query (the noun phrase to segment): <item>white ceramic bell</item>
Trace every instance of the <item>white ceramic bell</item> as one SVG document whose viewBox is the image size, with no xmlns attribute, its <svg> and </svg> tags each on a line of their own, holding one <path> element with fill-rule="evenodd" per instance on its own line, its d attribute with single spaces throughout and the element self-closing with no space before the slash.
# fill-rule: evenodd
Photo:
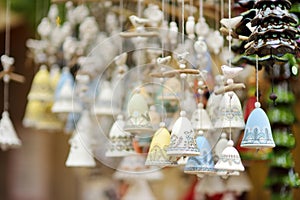
<svg viewBox="0 0 300 200">
<path fill-rule="evenodd" d="M 209 31 L 211 32 L 207 35 L 206 39 L 209 50 L 215 54 L 219 54 L 222 46 L 223 46 L 224 42 L 224 39 L 220 32 L 216 30 L 217 31 Z"/>
<path fill-rule="evenodd" d="M 234 171 L 244 171 L 244 167 L 243 165 L 239 154 L 235 147 L 233 145 L 233 141 L 231 140 L 229 140 L 227 144 L 227 146 L 223 151 L 218 161 L 215 166 L 215 168 L 216 170 L 233 172 Z"/>
<path fill-rule="evenodd" d="M 70 150 L 68 157 L 65 164 L 66 164 L 67 167 L 95 167 L 96 165 L 96 163 L 93 157 L 92 151 L 88 144 L 81 139 L 80 135 L 76 132 L 75 133 L 75 134 L 70 140 L 71 147 Z"/>
<path fill-rule="evenodd" d="M 113 115 L 114 113 L 118 113 L 120 112 L 119 108 L 118 108 L 113 96 L 113 91 L 111 85 L 112 84 L 108 81 L 103 81 L 103 82 L 99 91 L 99 94 L 96 100 L 94 107 L 94 113 L 97 115 Z"/>
<path fill-rule="evenodd" d="M 214 155 L 215 161 L 218 161 L 222 154 L 223 150 L 227 147 L 228 141 L 226 133 L 222 133 L 220 138 L 217 142 L 214 148 Z"/>
<path fill-rule="evenodd" d="M 165 128 L 165 124 L 161 121 L 161 126 L 155 133 L 152 139 L 151 143 L 147 157 L 145 164 L 145 165 L 158 166 L 165 166 L 176 165 L 176 161 L 172 161 L 171 157 L 167 155 L 166 150 L 170 143 L 170 135 L 169 131 Z"/>
<path fill-rule="evenodd" d="M 33 79 L 32 85 L 30 91 L 28 95 L 28 100 L 36 100 L 49 102 L 53 101 L 53 94 L 54 92 L 51 86 L 50 81 L 50 75 L 45 65 L 42 65 L 39 70 L 36 74 Z"/>
<path fill-rule="evenodd" d="M 275 147 L 275 144 L 273 139 L 272 132 L 269 120 L 266 114 L 260 107 L 260 103 L 256 101 L 255 106 L 255 108 L 250 114 L 247 120 L 246 126 L 245 127 L 244 136 L 241 143 L 240 147 L 253 148 L 271 148 Z"/>
<path fill-rule="evenodd" d="M 132 182 L 124 196 L 120 199 L 123 200 L 132 200 L 137 199 L 150 200 L 154 200 L 156 199 L 149 186 L 146 180 L 144 180 L 140 179 Z"/>
<path fill-rule="evenodd" d="M 189 157 L 184 169 L 184 172 L 190 174 L 195 174 L 199 177 L 203 177 L 205 175 L 214 174 L 214 163 L 211 146 L 208 141 L 203 135 L 203 131 L 199 131 L 196 140 L 197 146 L 201 154 L 197 156 L 193 156 Z"/>
<path fill-rule="evenodd" d="M 215 123 L 214 127 L 219 129 L 226 128 L 244 129 L 245 125 L 245 123 L 243 117 L 243 113 L 240 101 L 238 97 L 235 92 L 231 91 L 224 93 L 224 94 L 220 103 L 218 118 Z"/>
<path fill-rule="evenodd" d="M 109 137 L 110 143 L 105 155 L 108 157 L 120 157 L 134 154 L 135 153 L 132 145 L 132 137 L 130 133 L 126 132 L 123 130 L 125 123 L 122 115 L 118 115 L 117 119 L 114 123 L 110 130 L 109 135 Z"/>
<path fill-rule="evenodd" d="M 0 121 L 0 146 L 2 150 L 6 150 L 10 148 L 17 148 L 21 146 L 22 144 L 21 140 L 18 137 L 14 127 L 9 116 L 9 113 L 6 111 L 5 110 L 2 114 L 2 118 Z"/>
<path fill-rule="evenodd" d="M 179 157 L 184 156 L 192 156 L 199 155 L 199 150 L 196 145 L 195 136 L 195 134 L 191 123 L 187 117 L 186 116 L 186 112 L 181 110 L 180 115 L 180 116 L 176 121 L 174 125 L 172 130 L 170 144 L 168 148 L 167 149 L 167 154 L 171 156 L 175 156 Z"/>
<path fill-rule="evenodd" d="M 125 124 L 124 129 L 124 130 L 134 134 L 151 135 L 149 134 L 153 133 L 153 128 L 150 119 L 148 111 L 148 107 L 147 103 L 145 99 L 141 94 L 137 93 L 132 96 L 127 105 L 128 117 Z"/>
<path fill-rule="evenodd" d="M 199 38 L 200 36 L 203 37 L 207 36 L 207 35 L 209 32 L 209 27 L 205 20 L 205 18 L 199 18 L 197 24 L 195 26 L 195 30 Z"/>
<path fill-rule="evenodd" d="M 203 105 L 204 104 L 200 103 L 198 104 L 198 108 L 193 112 L 191 120 L 192 126 L 194 129 L 195 130 L 209 130 L 213 128 L 212 124 L 207 112 L 206 111 L 203 107 Z"/>
<path fill-rule="evenodd" d="M 222 65 L 221 68 L 222 71 L 225 78 L 226 79 L 232 79 L 238 75 L 244 68 L 240 67 L 230 67 L 226 65 Z"/>
<path fill-rule="evenodd" d="M 208 49 L 207 45 L 203 37 L 198 37 L 198 39 L 194 44 L 194 49 L 197 53 L 198 54 L 203 55 L 207 53 Z"/>
</svg>

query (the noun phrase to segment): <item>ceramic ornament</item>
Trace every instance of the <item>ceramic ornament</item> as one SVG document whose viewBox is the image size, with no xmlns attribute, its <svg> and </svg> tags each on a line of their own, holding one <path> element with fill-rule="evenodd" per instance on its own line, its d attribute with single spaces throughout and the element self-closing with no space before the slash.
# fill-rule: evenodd
<svg viewBox="0 0 300 200">
<path fill-rule="evenodd" d="M 187 164 L 189 157 L 187 156 L 184 156 L 180 157 L 177 161 L 177 165 L 180 166 L 185 166 Z"/>
<path fill-rule="evenodd" d="M 224 94 L 220 103 L 218 119 L 216 120 L 215 125 L 214 127 L 219 129 L 226 128 L 244 129 L 245 125 L 245 123 L 243 117 L 243 113 L 240 101 L 238 97 L 235 92 L 230 91 L 225 93 Z"/>
<path fill-rule="evenodd" d="M 239 23 L 240 23 L 243 18 L 243 16 L 236 16 L 238 17 L 228 18 L 224 18 L 220 20 L 220 23 L 226 27 L 226 28 L 230 30 L 234 29 L 237 25 Z"/>
<path fill-rule="evenodd" d="M 224 42 L 223 36 L 221 35 L 219 31 L 214 31 L 209 33 L 206 39 L 209 50 L 215 54 L 219 54 L 220 52 L 221 47 L 223 46 Z"/>
<path fill-rule="evenodd" d="M 197 58 L 202 59 L 203 59 L 204 55 L 207 53 L 208 49 L 207 45 L 203 37 L 198 37 L 197 41 L 194 44 L 194 50 L 195 50 L 197 54 Z"/>
<path fill-rule="evenodd" d="M 191 120 L 192 125 L 194 130 L 209 130 L 213 128 L 212 124 L 207 112 L 206 111 L 203 107 L 203 103 L 199 103 L 198 106 L 198 108 L 193 112 Z"/>
<path fill-rule="evenodd" d="M 161 166 L 165 166 L 176 165 L 176 161 L 172 161 L 171 157 L 167 155 L 166 150 L 170 143 L 170 135 L 169 131 L 165 128 L 165 125 L 162 121 L 160 125 L 161 126 L 155 133 L 152 139 L 151 143 L 147 157 L 145 165 L 149 165 L 154 166 L 154 165 Z"/>
<path fill-rule="evenodd" d="M 240 67 L 231 67 L 226 65 L 222 65 L 221 68 L 222 71 L 225 78 L 226 79 L 232 79 L 238 75 L 244 68 Z"/>
<path fill-rule="evenodd" d="M 195 37 L 195 20 L 193 16 L 189 16 L 186 22 L 186 32 L 190 40 L 191 39 L 193 40 Z"/>
<path fill-rule="evenodd" d="M 17 148 L 21 146 L 22 144 L 21 140 L 18 137 L 14 127 L 9 116 L 9 113 L 6 111 L 5 110 L 2 114 L 2 118 L 0 121 L 0 146 L 2 150 L 6 150 L 10 148 Z"/>
<path fill-rule="evenodd" d="M 54 93 L 51 87 L 50 80 L 50 75 L 47 69 L 46 65 L 42 65 L 39 70 L 36 74 L 33 79 L 32 85 L 30 91 L 28 95 L 28 100 L 37 100 L 47 102 L 52 102 L 53 100 L 53 93 Z"/>
<path fill-rule="evenodd" d="M 242 147 L 253 148 L 271 148 L 275 147 L 275 144 L 273 139 L 272 132 L 269 120 L 266 114 L 260 107 L 260 103 L 256 101 L 255 105 L 255 109 L 251 112 L 249 116 L 245 127 L 244 136 L 240 146 Z"/>
<path fill-rule="evenodd" d="M 196 156 L 189 157 L 187 162 L 184 168 L 184 172 L 190 174 L 194 174 L 200 177 L 211 174 L 211 175 L 214 174 L 214 163 L 211 146 L 208 141 L 203 135 L 203 131 L 199 131 L 196 140 L 197 146 L 200 152 L 200 155 Z"/>
<path fill-rule="evenodd" d="M 178 27 L 176 22 L 172 21 L 169 25 L 170 25 L 169 30 L 169 37 L 171 45 L 176 45 L 177 43 L 179 31 L 178 33 Z"/>
<path fill-rule="evenodd" d="M 148 135 L 152 133 L 153 133 L 153 128 L 150 119 L 148 111 L 148 107 L 147 103 L 145 99 L 140 93 L 137 93 L 132 96 L 127 105 L 128 117 L 125 124 L 124 130 L 134 134 L 139 134 Z"/>
<path fill-rule="evenodd" d="M 162 95 L 159 95 L 157 98 L 161 100 L 162 98 L 163 97 L 163 99 L 165 102 L 169 102 L 170 101 L 172 103 L 180 100 L 180 94 L 182 89 L 180 81 L 176 77 L 172 77 L 172 78 L 167 79 L 164 84 L 163 89 L 163 96 Z"/>
<path fill-rule="evenodd" d="M 146 160 L 144 156 L 140 154 L 134 154 L 136 155 L 132 155 L 124 157 L 120 163 L 118 167 L 116 172 L 114 173 L 113 177 L 117 179 L 130 180 L 137 180 L 141 179 L 150 180 L 160 180 L 164 177 L 163 176 L 162 172 L 156 167 L 149 167 L 145 166 L 145 160 Z"/>
<path fill-rule="evenodd" d="M 180 115 L 180 116 L 176 121 L 174 125 L 172 130 L 170 144 L 168 148 L 167 149 L 167 154 L 171 156 L 175 156 L 179 157 L 184 156 L 194 156 L 199 155 L 199 150 L 196 145 L 195 138 L 195 134 L 191 123 L 187 117 L 186 116 L 186 112 L 181 110 Z"/>
<path fill-rule="evenodd" d="M 29 100 L 26 106 L 24 117 L 22 121 L 23 126 L 29 128 L 29 127 L 33 128 L 37 126 L 36 125 L 41 119 L 43 115 L 44 111 L 43 103 L 41 101 L 35 100 Z"/>
<path fill-rule="evenodd" d="M 120 199 L 123 200 L 132 200 L 137 199 L 150 200 L 154 200 L 156 199 L 149 186 L 146 180 L 144 180 L 140 179 L 142 180 L 137 180 L 132 182 L 124 196 Z"/>
<path fill-rule="evenodd" d="M 68 81 L 72 86 L 73 89 L 74 80 L 73 76 L 70 71 L 70 68 L 68 67 L 63 67 L 61 75 L 59 80 L 56 86 L 55 91 L 55 99 L 57 99 L 60 94 L 60 91 L 65 84 L 66 81 Z"/>
<path fill-rule="evenodd" d="M 220 138 L 217 142 L 215 146 L 213 152 L 214 150 L 214 155 L 215 161 L 218 161 L 221 156 L 223 151 L 227 146 L 228 142 L 227 135 L 226 133 L 222 133 Z"/>
<path fill-rule="evenodd" d="M 120 111 L 118 108 L 117 104 L 115 101 L 111 84 L 109 81 L 105 81 L 101 84 L 101 88 L 99 88 L 99 94 L 96 100 L 94 107 L 94 113 L 97 115 L 112 115 L 115 113 L 119 113 Z"/>
<path fill-rule="evenodd" d="M 61 73 L 60 69 L 58 65 L 52 65 L 50 69 L 50 84 L 52 88 L 53 91 L 55 91 L 58 83 L 60 79 Z"/>
<path fill-rule="evenodd" d="M 243 171 L 244 171 L 244 167 L 241 161 L 240 155 L 239 154 L 235 147 L 232 145 L 234 144 L 232 140 L 229 140 L 227 144 L 227 146 L 223 151 L 218 161 L 215 166 L 216 171 L 217 170 L 224 171 L 233 172 L 238 171 L 236 172 Z"/>
<path fill-rule="evenodd" d="M 149 4 L 147 8 L 144 11 L 144 15 L 146 18 L 150 20 L 150 22 L 149 23 L 151 27 L 158 27 L 161 22 L 163 18 L 164 13 L 160 10 L 158 5 L 153 4 Z"/>
<path fill-rule="evenodd" d="M 63 114 L 63 113 L 67 114 L 73 112 L 78 112 L 82 109 L 77 109 L 82 107 L 80 106 L 82 105 L 75 105 L 79 103 L 77 101 L 73 101 L 73 83 L 68 79 L 64 81 L 64 84 L 60 90 L 56 97 L 56 99 L 52 107 L 52 112 L 54 113 L 58 113 Z"/>
<path fill-rule="evenodd" d="M 207 23 L 206 22 L 205 18 L 201 17 L 203 18 L 200 17 L 198 20 L 198 21 L 195 26 L 195 31 L 198 37 L 206 37 L 209 33 L 210 29 L 209 31 L 209 27 Z"/>
<path fill-rule="evenodd" d="M 71 147 L 70 150 L 68 157 L 65 164 L 66 164 L 67 167 L 95 167 L 96 165 L 96 163 L 93 157 L 92 151 L 88 144 L 83 141 L 82 140 L 79 134 L 80 133 L 75 132 L 75 134 L 70 140 Z"/>
<path fill-rule="evenodd" d="M 130 133 L 126 132 L 123 130 L 125 123 L 122 115 L 118 115 L 117 119 L 114 123 L 110 130 L 109 134 L 109 138 L 110 142 L 109 147 L 105 155 L 108 157 L 121 157 L 133 154 L 135 153 L 132 144 L 132 137 Z"/>
</svg>

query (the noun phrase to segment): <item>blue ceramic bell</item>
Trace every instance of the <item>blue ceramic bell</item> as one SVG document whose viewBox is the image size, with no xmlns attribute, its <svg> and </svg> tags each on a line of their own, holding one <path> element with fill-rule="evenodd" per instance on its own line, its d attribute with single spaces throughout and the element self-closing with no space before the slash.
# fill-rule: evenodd
<svg viewBox="0 0 300 200">
<path fill-rule="evenodd" d="M 255 106 L 255 108 L 251 113 L 248 118 L 245 128 L 245 131 L 243 139 L 240 146 L 242 147 L 251 148 L 271 148 L 275 147 L 275 144 L 272 136 L 272 132 L 269 120 L 266 114 L 260 107 L 260 103 L 256 101 Z"/>
<path fill-rule="evenodd" d="M 215 172 L 214 167 L 214 163 L 212 154 L 212 150 L 211 146 L 208 141 L 204 136 L 202 131 L 201 130 L 198 132 L 198 136 L 196 139 L 196 143 L 198 148 L 200 152 L 200 156 L 195 156 L 189 157 L 184 169 L 184 172 L 190 174 L 195 174 L 200 177 L 204 176 L 206 174 L 212 174 Z"/>
</svg>

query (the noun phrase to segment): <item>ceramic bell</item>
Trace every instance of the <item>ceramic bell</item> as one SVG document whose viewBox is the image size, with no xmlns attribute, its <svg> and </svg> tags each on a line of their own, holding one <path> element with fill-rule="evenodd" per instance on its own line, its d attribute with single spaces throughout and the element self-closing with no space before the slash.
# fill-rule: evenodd
<svg viewBox="0 0 300 200">
<path fill-rule="evenodd" d="M 123 116 L 119 115 L 110 130 L 109 134 L 109 138 L 110 142 L 109 147 L 105 155 L 108 157 L 120 157 L 133 154 L 135 153 L 132 144 L 132 137 L 130 133 L 126 132 L 123 130 L 125 122 L 124 123 Z"/>
<path fill-rule="evenodd" d="M 245 127 L 244 136 L 240 146 L 242 147 L 255 148 L 271 148 L 275 147 L 275 145 L 272 134 L 270 123 L 266 114 L 260 107 L 260 103 L 256 101 L 255 106 L 255 108 L 251 113 L 249 116 Z"/>
<path fill-rule="evenodd" d="M 223 150 L 227 147 L 228 141 L 226 133 L 222 133 L 220 138 L 217 142 L 214 148 L 214 155 L 215 161 L 218 161 L 222 154 Z"/>
<path fill-rule="evenodd" d="M 243 114 L 241 104 L 239 99 L 235 92 L 229 91 L 231 92 L 226 92 L 223 96 L 221 102 L 220 101 L 219 114 L 217 121 L 216 119 L 215 128 L 223 129 L 221 128 L 227 128 L 244 129 L 245 125 L 244 119 L 243 118 Z"/>
<path fill-rule="evenodd" d="M 198 20 L 197 24 L 195 26 L 195 30 L 198 36 L 199 37 L 203 37 L 207 36 L 208 33 L 209 35 L 209 27 L 205 20 L 206 19 L 202 17 L 201 19 L 201 16 Z"/>
<path fill-rule="evenodd" d="M 117 104 L 114 99 L 113 94 L 113 92 L 111 84 L 109 81 L 104 81 L 101 86 L 98 97 L 97 97 L 94 107 L 94 113 L 97 115 L 112 115 L 115 113 L 119 113 L 120 111 L 118 108 Z"/>
<path fill-rule="evenodd" d="M 26 106 L 25 113 L 22 123 L 24 127 L 35 127 L 37 123 L 41 120 L 42 114 L 43 116 L 44 110 L 43 104 L 41 101 L 35 100 L 29 100 Z"/>
<path fill-rule="evenodd" d="M 192 156 L 199 155 L 199 150 L 196 145 L 195 138 L 195 134 L 191 123 L 187 117 L 186 116 L 186 112 L 181 110 L 180 115 L 180 116 L 176 121 L 174 125 L 172 130 L 170 144 L 168 148 L 167 149 L 167 154 L 171 156 L 179 156 L 177 157 L 186 156 Z"/>
<path fill-rule="evenodd" d="M 214 162 L 212 154 L 212 150 L 211 146 L 208 141 L 204 136 L 203 131 L 199 131 L 196 140 L 197 146 L 200 152 L 200 155 L 196 156 L 189 157 L 184 169 L 184 172 L 190 174 L 195 174 L 199 177 L 201 177 L 205 175 L 206 174 L 213 174 L 215 170 L 214 169 Z"/>
<path fill-rule="evenodd" d="M 169 34 L 167 35 L 169 35 L 170 43 L 174 45 L 178 44 L 177 43 L 178 35 L 179 34 L 178 31 L 178 27 L 176 22 L 175 21 L 171 21 L 173 22 L 170 22 Z"/>
<path fill-rule="evenodd" d="M 67 119 L 66 124 L 65 122 L 64 132 L 68 134 L 70 134 L 75 130 L 76 126 L 76 125 L 78 122 L 81 116 L 81 114 L 79 113 L 69 113 Z"/>
<path fill-rule="evenodd" d="M 193 40 L 195 37 L 195 20 L 193 16 L 189 16 L 186 22 L 186 33 L 187 33 L 189 38 Z"/>
<path fill-rule="evenodd" d="M 135 93 L 131 98 L 128 103 L 127 107 L 128 113 L 128 117 L 125 124 L 124 129 L 124 130 L 134 134 L 150 135 L 153 131 L 153 128 L 150 119 L 148 111 L 148 106 L 146 101 L 142 95 L 138 93 Z"/>
<path fill-rule="evenodd" d="M 22 143 L 20 139 L 18 137 L 14 127 L 9 116 L 9 113 L 6 111 L 5 110 L 2 114 L 2 118 L 0 121 L 0 146 L 2 150 L 6 150 L 9 148 L 16 148 L 20 147 Z"/>
<path fill-rule="evenodd" d="M 73 83 L 68 79 L 67 78 L 64 82 L 64 84 L 58 92 L 58 94 L 56 94 L 56 98 L 51 110 L 52 110 L 53 113 L 58 113 L 62 114 L 65 113 L 65 114 L 73 112 L 80 112 L 81 110 L 81 105 L 76 101 L 74 101 L 73 96 Z"/>
<path fill-rule="evenodd" d="M 50 76 L 46 66 L 44 65 L 42 65 L 39 70 L 36 74 L 33 79 L 32 85 L 30 91 L 28 95 L 28 100 L 37 100 L 49 102 L 53 101 L 53 91 L 50 82 Z"/>
<path fill-rule="evenodd" d="M 96 163 L 93 157 L 92 151 L 88 144 L 83 141 L 78 133 L 74 133 L 76 134 L 70 139 L 71 146 L 69 154 L 65 164 L 66 164 L 67 167 L 95 167 L 96 165 Z"/>
<path fill-rule="evenodd" d="M 55 91 L 55 90 L 60 79 L 61 73 L 60 74 L 60 69 L 58 65 L 53 65 L 52 67 L 51 65 L 50 74 L 50 84 L 53 91 Z"/>
<path fill-rule="evenodd" d="M 192 126 L 194 129 L 195 130 L 209 130 L 213 128 L 212 124 L 207 112 L 206 111 L 203 107 L 203 105 L 204 104 L 200 103 L 198 104 L 198 108 L 193 112 L 191 120 Z"/>
<path fill-rule="evenodd" d="M 165 128 L 165 124 L 162 122 L 161 121 L 161 126 L 155 133 L 153 137 L 147 157 L 145 164 L 146 165 L 151 165 L 151 166 L 155 165 L 160 166 L 164 166 L 175 165 L 176 163 L 177 162 L 171 161 L 171 157 L 167 155 L 166 150 L 170 143 L 170 135 L 169 131 Z"/>
<path fill-rule="evenodd" d="M 55 99 L 57 99 L 60 94 L 60 91 L 65 84 L 65 82 L 68 80 L 71 84 L 73 89 L 74 80 L 73 76 L 70 71 L 70 68 L 68 67 L 63 67 L 62 72 L 60 76 L 60 78 L 57 84 L 56 83 L 55 94 Z"/>
<path fill-rule="evenodd" d="M 235 147 L 232 145 L 234 144 L 232 140 L 229 140 L 227 144 L 227 146 L 223 151 L 218 161 L 215 166 L 215 168 L 216 170 L 232 172 L 239 171 L 244 171 L 244 167 L 241 161 L 240 155 L 239 154 Z"/>
<path fill-rule="evenodd" d="M 154 200 L 156 199 L 149 186 L 146 180 L 142 180 L 141 178 L 141 180 L 137 180 L 132 182 L 124 196 L 120 199 L 125 200 L 132 200 L 137 199 L 150 200 Z"/>
</svg>

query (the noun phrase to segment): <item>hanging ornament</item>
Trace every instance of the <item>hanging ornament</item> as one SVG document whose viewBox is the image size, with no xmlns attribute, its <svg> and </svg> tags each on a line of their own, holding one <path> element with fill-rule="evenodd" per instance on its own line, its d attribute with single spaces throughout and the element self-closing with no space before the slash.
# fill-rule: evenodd
<svg viewBox="0 0 300 200">
<path fill-rule="evenodd" d="M 247 192 L 251 190 L 252 189 L 252 185 L 246 172 L 241 172 L 239 176 L 233 176 L 229 177 L 227 181 L 226 182 L 226 187 L 227 191 L 234 192 L 235 195 L 240 196 L 245 192 Z"/>
<path fill-rule="evenodd" d="M 71 138 L 69 142 L 70 142 L 71 146 L 69 154 L 65 164 L 66 164 L 67 167 L 95 167 L 96 165 L 96 163 L 91 152 L 91 148 L 85 143 L 83 145 L 83 142 L 81 138 L 79 133 L 75 132 L 75 135 Z"/>
<path fill-rule="evenodd" d="M 246 125 L 243 139 L 240 146 L 242 147 L 255 148 L 271 148 L 275 147 L 275 145 L 272 134 L 271 126 L 268 118 L 266 114 L 260 107 L 261 105 L 258 100 L 259 100 L 258 87 L 258 56 L 256 56 L 256 97 L 255 108 L 250 114 L 247 121 Z"/>
<path fill-rule="evenodd" d="M 54 114 L 51 110 L 51 109 L 53 105 L 51 102 L 43 102 L 39 105 L 42 106 L 43 110 L 40 114 L 41 114 L 39 119 L 35 124 L 35 128 L 40 129 L 38 130 L 54 131 L 58 131 L 62 130 L 63 126 L 63 121 L 59 119 L 57 115 Z"/>
<path fill-rule="evenodd" d="M 121 157 L 129 155 L 134 154 L 134 150 L 132 144 L 132 137 L 130 133 L 126 132 L 123 130 L 125 123 L 122 115 L 118 115 L 117 119 L 111 128 L 109 134 L 109 138 L 110 142 L 109 147 L 105 155 L 108 157 Z"/>
<path fill-rule="evenodd" d="M 218 118 L 215 123 L 215 128 L 227 128 L 244 129 L 245 125 L 245 122 L 244 122 L 242 109 L 240 101 L 235 92 L 226 92 L 223 96 L 221 101 L 220 103 L 219 114 Z"/>
<path fill-rule="evenodd" d="M 190 174 L 196 174 L 198 177 L 202 177 L 206 175 L 210 175 L 214 174 L 214 163 L 211 146 L 203 134 L 203 131 L 200 130 L 196 138 L 196 143 L 198 148 L 200 152 L 200 155 L 196 156 L 189 157 L 186 164 L 184 168 L 184 172 Z"/>
<path fill-rule="evenodd" d="M 167 154 L 171 156 L 175 156 L 179 157 L 184 156 L 192 156 L 199 155 L 199 150 L 196 145 L 194 131 L 191 123 L 186 116 L 186 112 L 181 110 L 180 115 L 180 116 L 176 121 L 174 125 L 172 130 L 170 144 L 168 148 L 167 149 Z"/>
<path fill-rule="evenodd" d="M 227 135 L 226 133 L 222 133 L 220 138 L 217 142 L 213 150 L 214 151 L 214 155 L 215 161 L 218 161 L 221 156 L 223 151 L 227 146 L 228 142 Z"/>
<path fill-rule="evenodd" d="M 203 103 L 199 103 L 197 108 L 192 115 L 191 122 L 194 129 L 195 130 L 209 130 L 213 128 L 211 121 L 206 111 L 203 107 Z"/>
<path fill-rule="evenodd" d="M 227 146 L 223 151 L 218 161 L 215 166 L 216 171 L 217 170 L 224 171 L 231 173 L 232 172 L 244 171 L 244 167 L 241 161 L 241 159 L 238 152 L 234 146 L 232 145 L 234 144 L 232 140 L 229 140 L 227 144 Z"/>
<path fill-rule="evenodd" d="M 199 181 L 198 182 L 195 189 L 196 191 L 196 196 L 198 197 L 201 195 L 207 195 L 207 196 L 212 198 L 216 195 L 217 197 L 218 195 L 222 196 L 222 195 L 226 190 L 226 186 L 223 181 L 219 176 L 205 176 Z"/>
<path fill-rule="evenodd" d="M 150 119 L 148 111 L 148 106 L 146 101 L 143 96 L 139 93 L 135 93 L 131 98 L 128 103 L 127 107 L 128 113 L 128 117 L 125 124 L 124 129 L 124 130 L 129 132 L 133 134 L 139 134 L 148 135 L 152 133 L 153 132 L 153 128 Z"/>
<path fill-rule="evenodd" d="M 33 79 L 32 85 L 30 91 L 28 95 L 28 100 L 36 100 L 46 102 L 52 102 L 53 100 L 53 91 L 50 84 L 50 75 L 47 69 L 47 67 L 46 65 L 42 65 L 39 70 L 36 74 Z"/>
<path fill-rule="evenodd" d="M 20 139 L 19 139 L 11 121 L 9 114 L 6 110 L 2 114 L 2 118 L 0 121 L 0 146 L 2 150 L 6 150 L 9 148 L 16 148 L 20 147 L 22 143 Z"/>
<path fill-rule="evenodd" d="M 193 16 L 189 16 L 186 23 L 186 32 L 188 35 L 189 39 L 193 40 L 195 37 L 195 20 Z"/>
<path fill-rule="evenodd" d="M 165 166 L 176 165 L 176 162 L 172 161 L 172 157 L 168 156 L 166 152 L 168 145 L 169 147 L 170 141 L 170 135 L 169 131 L 165 128 L 165 124 L 161 121 L 160 127 L 155 133 L 152 139 L 149 151 L 147 157 L 145 165 L 151 165 L 151 166 L 155 165 L 160 166 Z"/>
</svg>

